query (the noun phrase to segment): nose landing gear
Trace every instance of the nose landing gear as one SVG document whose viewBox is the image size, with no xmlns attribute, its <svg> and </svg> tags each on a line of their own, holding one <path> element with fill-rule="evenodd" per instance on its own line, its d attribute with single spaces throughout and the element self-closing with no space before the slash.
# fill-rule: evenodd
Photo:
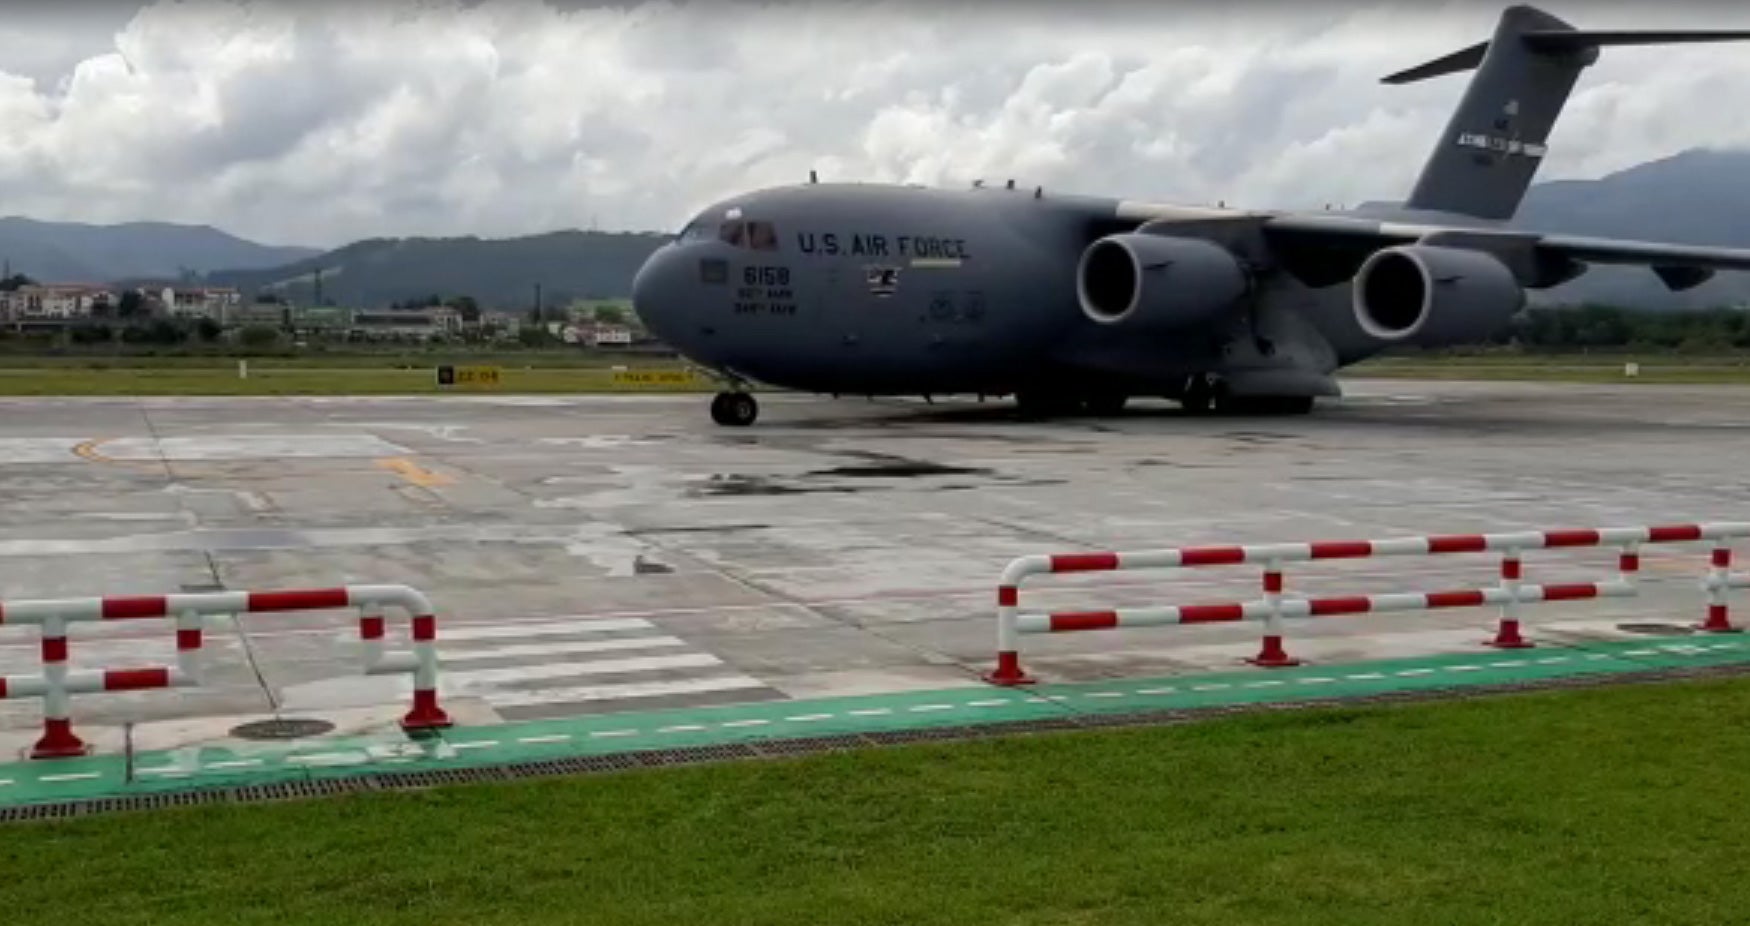
<svg viewBox="0 0 1750 926">
<path fill-rule="evenodd" d="M 744 427 L 752 424 L 758 416 L 758 404 L 752 395 L 745 392 L 733 391 L 717 393 L 711 404 L 711 415 L 714 422 L 719 425 L 725 426 Z"/>
</svg>

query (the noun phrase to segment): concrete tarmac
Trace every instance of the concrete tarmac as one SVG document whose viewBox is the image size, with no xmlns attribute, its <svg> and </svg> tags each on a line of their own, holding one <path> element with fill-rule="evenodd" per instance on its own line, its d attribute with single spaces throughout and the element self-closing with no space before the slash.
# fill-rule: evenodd
<svg viewBox="0 0 1750 926">
<path fill-rule="evenodd" d="M 1008 560 L 1031 553 L 1750 519 L 1743 455 L 1750 442 L 1750 388 L 1349 381 L 1347 396 L 1303 418 L 1188 418 L 1166 403 L 1140 403 L 1122 417 L 1019 422 L 1008 405 L 766 396 L 758 424 L 738 431 L 711 424 L 704 396 L 519 396 L 71 399 L 0 399 L 0 596 L 34 598 L 406 582 L 437 602 L 445 703 L 465 723 L 980 685 L 994 648 L 994 585 Z M 333 611 L 217 619 L 210 623 L 200 689 L 73 696 L 76 729 L 107 752 L 130 721 L 141 749 L 223 740 L 236 725 L 271 717 L 322 720 L 341 734 L 390 725 L 406 704 L 407 679 L 363 676 L 353 613 Z M 1149 628 L 1024 639 L 1025 665 L 1044 680 L 1070 682 L 1235 668 L 1257 648 L 1258 625 Z M 1554 643 L 1682 633 L 1703 615 L 1706 544 L 1647 548 L 1641 598 L 1526 607 L 1529 632 Z M 1482 649 L 1496 615 L 1479 609 L 1290 622 L 1290 650 L 1320 663 Z M 1022 593 L 1027 610 L 1234 601 L 1257 597 L 1255 567 L 1041 578 Z M 1483 587 L 1496 581 L 1493 555 L 1304 564 L 1287 570 L 1290 593 L 1349 594 Z M 168 621 L 75 626 L 73 667 L 108 668 L 172 661 L 175 635 Z M 1528 552 L 1527 582 L 1611 578 L 1615 550 Z M 35 737 L 41 704 L 0 700 L 0 758 L 19 756 Z M 36 628 L 0 625 L 0 674 L 39 672 Z M 406 631 L 393 620 L 392 651 Z"/>
</svg>

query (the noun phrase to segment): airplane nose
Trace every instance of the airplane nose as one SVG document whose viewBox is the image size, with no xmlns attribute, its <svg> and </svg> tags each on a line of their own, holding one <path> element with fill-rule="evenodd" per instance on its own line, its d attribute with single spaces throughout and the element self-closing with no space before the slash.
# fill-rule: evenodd
<svg viewBox="0 0 1750 926">
<path fill-rule="evenodd" d="M 635 275 L 632 284 L 632 300 L 635 313 L 648 329 L 672 346 L 678 346 L 677 339 L 683 336 L 685 300 L 679 268 L 679 258 L 670 244 L 658 250 L 646 260 Z"/>
</svg>

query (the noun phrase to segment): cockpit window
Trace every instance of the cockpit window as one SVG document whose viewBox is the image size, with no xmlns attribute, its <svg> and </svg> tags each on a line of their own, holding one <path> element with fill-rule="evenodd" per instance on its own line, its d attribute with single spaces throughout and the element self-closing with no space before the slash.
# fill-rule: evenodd
<svg viewBox="0 0 1750 926">
<path fill-rule="evenodd" d="M 748 246 L 752 249 L 758 251 L 778 251 L 777 233 L 772 223 L 760 221 L 749 221 L 748 226 Z"/>
<path fill-rule="evenodd" d="M 707 226 L 702 222 L 693 222 L 686 226 L 677 237 L 677 241 L 684 242 L 702 240 L 707 237 Z"/>
<path fill-rule="evenodd" d="M 759 251 L 779 251 L 777 233 L 773 223 L 762 221 L 753 221 L 731 220 L 720 224 L 718 235 L 719 239 L 734 246 Z"/>
</svg>

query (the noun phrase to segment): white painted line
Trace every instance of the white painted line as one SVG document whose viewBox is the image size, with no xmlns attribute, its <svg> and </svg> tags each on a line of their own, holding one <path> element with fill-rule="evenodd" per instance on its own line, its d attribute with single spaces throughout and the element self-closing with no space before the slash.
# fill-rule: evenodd
<svg viewBox="0 0 1750 926">
<path fill-rule="evenodd" d="M 14 780 L 10 779 L 0 779 L 0 787 L 9 786 L 15 784 Z"/>
<path fill-rule="evenodd" d="M 94 772 L 86 773 L 70 773 L 40 776 L 37 781 L 44 782 L 54 782 L 52 783 L 79 781 L 96 779 L 100 777 L 100 773 Z"/>
<path fill-rule="evenodd" d="M 560 733 L 525 737 L 519 737 L 516 742 L 527 744 L 534 744 L 551 743 L 568 741 L 572 738 L 570 734 Z"/>
<path fill-rule="evenodd" d="M 525 706 L 642 698 L 760 688 L 766 687 L 759 680 L 739 675 L 713 678 L 685 679 L 672 681 L 610 684 L 511 691 L 501 690 L 492 692 L 488 699 L 496 707 Z"/>
<path fill-rule="evenodd" d="M 682 724 L 660 727 L 655 731 L 658 733 L 702 732 L 707 728 L 703 725 L 689 724 Z"/>
<path fill-rule="evenodd" d="M 572 620 L 529 622 L 512 621 L 496 624 L 439 625 L 439 646 L 445 641 L 459 641 L 544 636 L 558 636 L 599 632 L 653 629 L 651 622 L 640 618 L 622 618 L 588 619 L 581 618 Z"/>
<path fill-rule="evenodd" d="M 600 640 L 555 642 L 492 647 L 472 650 L 444 647 L 441 656 L 445 664 L 482 660 L 508 658 L 537 658 L 562 655 L 686 646 L 685 642 L 678 637 L 666 636 L 615 638 Z"/>
<path fill-rule="evenodd" d="M 1119 691 L 1104 691 L 1087 693 L 1083 697 L 1090 698 L 1117 698 L 1124 697 L 1126 693 Z"/>
<path fill-rule="evenodd" d="M 226 760 L 208 763 L 204 767 L 208 770 L 222 770 L 236 768 L 256 767 L 263 764 L 262 760 L 256 759 L 245 759 L 243 760 Z M 458 744 L 455 748 L 462 748 L 462 744 Z"/>
<path fill-rule="evenodd" d="M 909 712 L 930 712 L 953 709 L 954 705 L 948 704 L 925 704 L 914 706 L 909 708 Z"/>
<path fill-rule="evenodd" d="M 736 721 L 725 722 L 718 725 L 724 728 L 738 728 L 768 725 L 771 721 L 764 719 L 748 719 Z"/>
<path fill-rule="evenodd" d="M 1156 688 L 1137 689 L 1135 694 L 1139 695 L 1152 696 L 1169 694 L 1175 692 L 1177 689 L 1173 687 L 1160 687 Z"/>
<path fill-rule="evenodd" d="M 564 661 L 541 664 L 484 669 L 446 671 L 442 677 L 446 684 L 462 688 L 472 685 L 489 685 L 588 675 L 621 674 L 670 669 L 711 667 L 723 664 L 719 657 L 706 653 L 688 653 L 677 655 L 582 661 Z"/>
<path fill-rule="evenodd" d="M 1380 680 L 1386 678 L 1382 673 L 1355 673 L 1345 677 L 1352 680 Z"/>
<path fill-rule="evenodd" d="M 1280 680 L 1264 680 L 1247 683 L 1242 687 L 1249 688 L 1260 688 L 1281 686 L 1285 683 Z"/>
<path fill-rule="evenodd" d="M 1601 660 L 1607 660 L 1615 657 L 1611 654 L 1591 654 L 1584 657 L 1585 659 L 1590 661 Z"/>
<path fill-rule="evenodd" d="M 1480 671 L 1485 667 L 1478 665 L 1470 665 L 1462 665 L 1447 667 L 1447 671 L 1454 672 L 1467 672 Z"/>
<path fill-rule="evenodd" d="M 984 700 L 966 702 L 966 707 L 979 707 L 977 708 L 1002 706 L 1011 703 L 1008 699 L 988 699 Z"/>
<path fill-rule="evenodd" d="M 1233 687 L 1229 684 L 1225 683 L 1213 683 L 1211 684 L 1197 685 L 1191 686 L 1190 691 L 1207 691 L 1224 690 Z"/>
<path fill-rule="evenodd" d="M 1336 681 L 1334 678 L 1326 677 L 1309 677 L 1296 680 L 1302 684 L 1315 684 L 1330 683 Z"/>
<path fill-rule="evenodd" d="M 635 729 L 619 729 L 617 730 L 593 731 L 590 734 L 591 737 L 600 738 L 628 736 L 637 734 L 639 731 Z"/>
<path fill-rule="evenodd" d="M 186 776 L 191 771 L 175 766 L 170 766 L 166 767 L 142 768 L 136 769 L 136 774 L 145 775 Z"/>
<path fill-rule="evenodd" d="M 803 723 L 814 722 L 829 719 L 835 715 L 828 713 L 816 713 L 814 714 L 808 714 L 789 716 L 784 718 L 785 722 Z"/>
<path fill-rule="evenodd" d="M 500 745 L 499 740 L 486 740 L 482 741 L 474 741 L 462 742 L 451 744 L 451 748 L 458 751 L 481 748 L 488 748 Z"/>
<path fill-rule="evenodd" d="M 1489 667 L 1498 668 L 1510 668 L 1523 667 L 1529 664 L 1526 660 L 1509 660 L 1489 663 Z"/>
<path fill-rule="evenodd" d="M 875 708 L 871 709 L 859 709 L 846 712 L 852 716 L 885 716 L 893 713 L 892 708 Z"/>
<path fill-rule="evenodd" d="M 1411 677 L 1428 675 L 1432 674 L 1436 670 L 1423 668 L 1421 669 L 1412 669 L 1399 671 L 1394 674 L 1400 677 Z"/>
<path fill-rule="evenodd" d="M 335 765 L 354 764 L 360 764 L 369 761 L 370 757 L 362 752 L 339 753 L 331 752 L 290 756 L 284 759 L 287 764 Z"/>
<path fill-rule="evenodd" d="M 1649 656 L 1656 655 L 1656 651 L 1651 649 L 1638 649 L 1625 651 L 1621 655 L 1630 656 Z"/>
</svg>

